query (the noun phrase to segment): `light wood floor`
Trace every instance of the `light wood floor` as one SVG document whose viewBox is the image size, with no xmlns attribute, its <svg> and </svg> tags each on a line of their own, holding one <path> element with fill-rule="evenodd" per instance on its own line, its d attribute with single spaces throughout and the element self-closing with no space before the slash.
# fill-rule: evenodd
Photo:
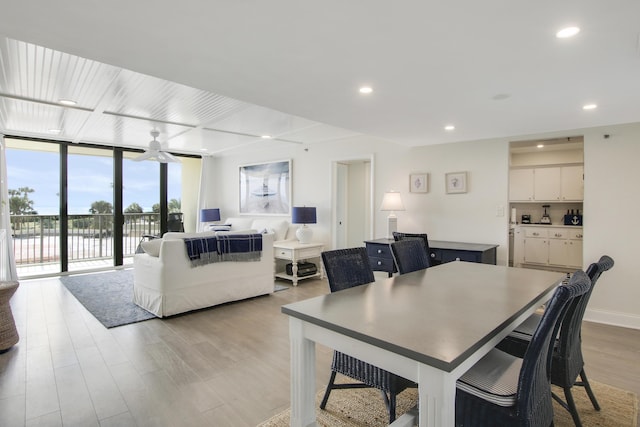
<svg viewBox="0 0 640 427">
<path fill-rule="evenodd" d="M 84 309 L 56 278 L 23 281 L 11 302 L 21 338 L 18 345 L 0 357 L 0 426 L 254 426 L 289 406 L 289 369 L 288 318 L 279 311 L 281 305 L 329 292 L 326 280 L 308 280 L 293 288 L 270 295 L 163 320 L 157 319 L 107 330 Z M 591 379 L 640 393 L 640 331 L 595 324 L 584 323 L 583 337 L 588 373 Z M 326 384 L 331 356 L 330 349 L 317 346 L 317 385 L 320 390 Z"/>
</svg>

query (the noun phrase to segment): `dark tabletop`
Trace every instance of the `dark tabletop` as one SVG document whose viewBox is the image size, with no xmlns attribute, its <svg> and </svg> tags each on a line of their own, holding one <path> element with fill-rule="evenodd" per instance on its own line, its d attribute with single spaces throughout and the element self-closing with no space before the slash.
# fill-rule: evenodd
<svg viewBox="0 0 640 427">
<path fill-rule="evenodd" d="M 374 283 L 282 306 L 283 313 L 377 346 L 449 372 L 456 367 L 525 311 L 541 303 L 538 299 L 554 288 L 565 277 L 563 273 L 457 261 L 433 267 L 420 271 L 377 281 Z"/>
</svg>

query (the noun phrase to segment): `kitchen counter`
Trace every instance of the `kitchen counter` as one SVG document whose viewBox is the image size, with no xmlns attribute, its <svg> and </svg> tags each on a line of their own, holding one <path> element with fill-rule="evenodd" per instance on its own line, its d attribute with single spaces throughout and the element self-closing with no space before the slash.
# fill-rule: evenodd
<svg viewBox="0 0 640 427">
<path fill-rule="evenodd" d="M 547 224 L 533 223 L 531 224 L 516 224 L 511 226 L 514 227 L 545 227 L 550 228 L 548 227 L 557 228 L 563 228 L 578 229 L 583 227 L 581 226 L 568 225 L 560 224 Z"/>
</svg>

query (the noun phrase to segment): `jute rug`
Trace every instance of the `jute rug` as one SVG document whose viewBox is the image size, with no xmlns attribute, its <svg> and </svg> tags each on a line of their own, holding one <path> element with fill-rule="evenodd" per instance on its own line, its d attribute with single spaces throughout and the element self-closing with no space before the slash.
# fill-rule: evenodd
<svg viewBox="0 0 640 427">
<path fill-rule="evenodd" d="M 64 276 L 59 279 L 63 284 L 89 312 L 107 328 L 111 328 L 155 318 L 156 316 L 133 303 L 133 270 L 129 269 L 73 276 Z"/>
<path fill-rule="evenodd" d="M 317 423 L 319 427 L 365 427 L 384 426 L 388 424 L 388 416 L 380 392 L 373 389 L 353 389 L 351 390 L 335 390 L 331 393 L 326 410 L 320 410 L 318 406 L 324 393 L 324 389 L 316 395 Z M 583 426 L 588 427 L 637 427 L 638 398 L 637 394 L 592 381 L 590 382 L 601 407 L 601 411 L 595 411 L 583 389 L 578 386 L 573 393 Z M 407 389 L 397 397 L 397 412 L 398 416 L 415 406 L 417 401 L 417 389 Z M 554 401 L 554 423 L 556 427 L 574 427 L 571 415 Z M 262 423 L 257 427 L 289 427 L 290 410 L 288 409 Z M 554 387 L 554 391 L 559 395 L 563 396 L 562 390 Z"/>
</svg>

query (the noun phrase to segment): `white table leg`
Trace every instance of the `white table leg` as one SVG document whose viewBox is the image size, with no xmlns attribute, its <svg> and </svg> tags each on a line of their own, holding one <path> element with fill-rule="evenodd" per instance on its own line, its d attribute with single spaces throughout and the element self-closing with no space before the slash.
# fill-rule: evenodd
<svg viewBox="0 0 640 427">
<path fill-rule="evenodd" d="M 292 276 L 293 276 L 292 280 L 293 286 L 297 286 L 298 282 L 298 275 L 297 277 L 298 269 L 298 263 L 296 259 L 294 257 L 294 259 L 292 262 Z"/>
<path fill-rule="evenodd" d="M 418 376 L 419 404 L 419 427 L 453 427 L 455 424 L 455 403 L 456 381 L 453 376 L 444 372 L 428 366 L 420 365 Z"/>
<path fill-rule="evenodd" d="M 290 325 L 289 329 L 290 337 L 291 375 L 291 412 L 290 427 L 304 427 L 316 425 L 315 404 L 315 342 L 304 337 L 304 322 L 294 317 L 290 317 Z"/>
</svg>

